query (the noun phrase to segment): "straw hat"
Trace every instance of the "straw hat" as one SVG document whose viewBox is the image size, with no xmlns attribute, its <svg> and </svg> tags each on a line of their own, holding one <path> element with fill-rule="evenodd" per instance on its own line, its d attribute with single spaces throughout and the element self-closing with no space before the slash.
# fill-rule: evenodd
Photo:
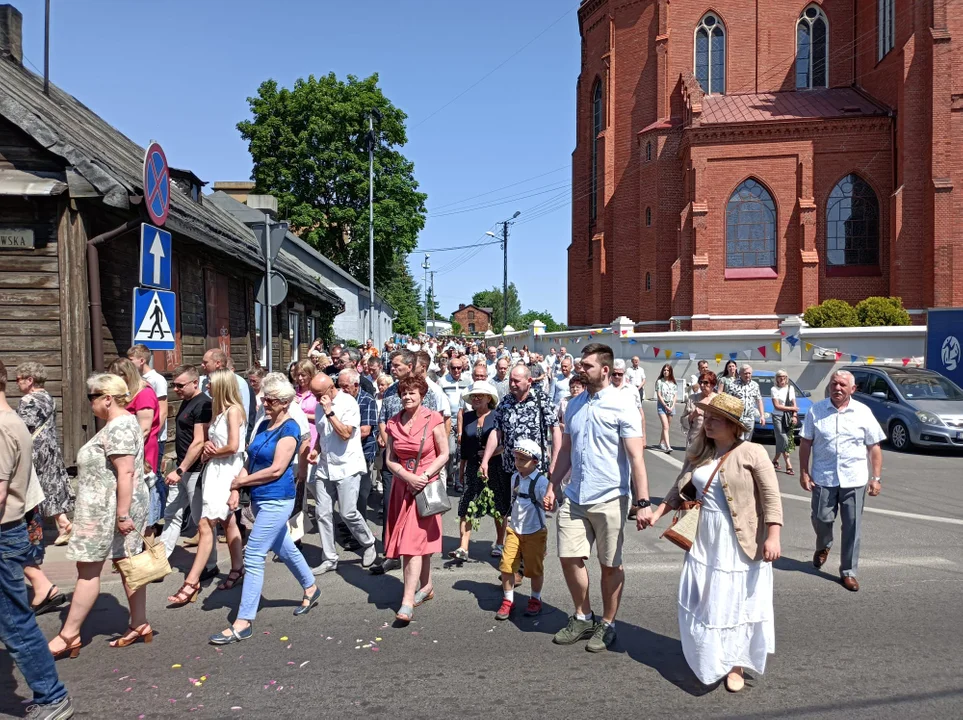
<svg viewBox="0 0 963 720">
<path fill-rule="evenodd" d="M 740 398 L 723 393 L 714 396 L 708 402 L 702 401 L 696 405 L 705 412 L 727 420 L 742 427 L 742 417 L 744 409 L 744 403 Z"/>
<path fill-rule="evenodd" d="M 463 396 L 467 399 L 474 395 L 485 395 L 489 397 L 494 405 L 498 405 L 499 397 L 496 388 L 490 383 L 486 381 L 474 381 L 469 387 Z"/>
</svg>

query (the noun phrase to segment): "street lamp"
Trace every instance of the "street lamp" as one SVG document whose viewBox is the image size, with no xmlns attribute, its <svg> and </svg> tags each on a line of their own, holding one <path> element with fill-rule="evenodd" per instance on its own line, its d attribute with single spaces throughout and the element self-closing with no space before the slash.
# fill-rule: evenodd
<svg viewBox="0 0 963 720">
<path fill-rule="evenodd" d="M 373 167 L 374 149 L 376 142 L 376 137 L 374 131 L 374 120 L 378 119 L 379 124 L 382 119 L 382 113 L 377 109 L 372 109 L 369 115 L 368 149 L 369 153 L 369 300 L 368 323 L 368 336 L 374 343 L 374 322 L 373 318 L 375 307 L 374 274 L 374 237 L 373 214 Z"/>
</svg>

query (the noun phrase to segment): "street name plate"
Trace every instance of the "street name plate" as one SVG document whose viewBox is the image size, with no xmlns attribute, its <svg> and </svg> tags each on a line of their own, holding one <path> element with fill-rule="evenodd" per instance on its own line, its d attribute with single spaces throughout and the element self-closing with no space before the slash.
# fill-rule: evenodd
<svg viewBox="0 0 963 720">
<path fill-rule="evenodd" d="M 35 237 L 33 229 L 25 228 L 0 228 L 0 249 L 31 249 L 35 247 Z"/>
</svg>

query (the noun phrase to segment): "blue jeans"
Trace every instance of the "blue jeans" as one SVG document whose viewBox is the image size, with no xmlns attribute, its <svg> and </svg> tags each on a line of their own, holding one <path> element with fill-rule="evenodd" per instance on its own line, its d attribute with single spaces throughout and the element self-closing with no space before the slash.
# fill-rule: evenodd
<svg viewBox="0 0 963 720">
<path fill-rule="evenodd" d="M 26 524 L 22 524 L 14 528 L 0 533 L 0 640 L 6 647 L 34 694 L 33 703 L 43 705 L 59 702 L 67 695 L 66 689 L 60 681 L 46 640 L 38 626 L 33 612 L 29 603 L 24 579 L 23 566 L 31 562 L 31 546 L 28 539 Z"/>
<path fill-rule="evenodd" d="M 315 583 L 311 570 L 300 551 L 295 545 L 287 530 L 287 522 L 293 510 L 295 499 L 281 500 L 252 501 L 252 510 L 255 516 L 255 523 L 248 536 L 244 557 L 245 577 L 242 588 L 242 596 L 237 618 L 253 622 L 259 606 L 264 579 L 264 570 L 267 551 L 274 551 L 306 590 Z"/>
</svg>

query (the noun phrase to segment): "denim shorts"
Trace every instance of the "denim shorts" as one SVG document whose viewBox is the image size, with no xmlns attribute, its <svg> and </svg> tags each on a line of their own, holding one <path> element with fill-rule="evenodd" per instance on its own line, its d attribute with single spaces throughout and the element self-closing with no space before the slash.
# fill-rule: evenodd
<svg viewBox="0 0 963 720">
<path fill-rule="evenodd" d="M 674 415 L 674 410 L 670 411 L 666 409 L 660 404 L 657 408 L 657 413 L 663 415 L 669 416 L 670 417 Z"/>
<path fill-rule="evenodd" d="M 164 515 L 164 507 L 165 503 L 162 501 L 161 492 L 164 481 L 158 478 L 153 487 L 149 489 L 149 506 L 146 526 L 149 527 L 154 525 L 159 522 Z"/>
</svg>

